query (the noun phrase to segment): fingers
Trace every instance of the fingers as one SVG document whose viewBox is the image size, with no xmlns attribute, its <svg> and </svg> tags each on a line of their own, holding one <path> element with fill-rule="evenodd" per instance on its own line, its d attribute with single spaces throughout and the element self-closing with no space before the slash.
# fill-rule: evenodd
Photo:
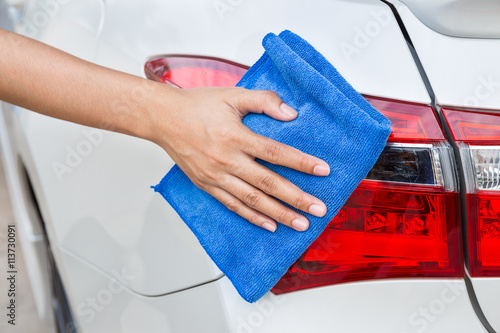
<svg viewBox="0 0 500 333">
<path fill-rule="evenodd" d="M 329 174 L 330 170 L 329 166 L 323 161 L 310 155 L 303 153 L 296 149 L 277 142 L 265 137 L 257 135 L 249 130 L 248 140 L 253 143 L 244 148 L 248 154 L 271 163 L 281 165 L 292 168 L 299 171 L 320 176 L 325 176 Z M 243 117 L 249 112 L 258 113 L 263 113 L 278 120 L 287 121 L 297 118 L 297 112 L 283 102 L 277 94 L 271 91 L 262 91 L 242 90 L 237 99 L 236 108 Z"/>
<path fill-rule="evenodd" d="M 296 118 L 298 114 L 295 110 L 283 102 L 277 94 L 271 91 L 264 91 L 244 90 L 238 99 L 235 107 L 243 117 L 248 113 L 263 113 L 275 119 L 283 121 L 289 121 Z"/>
<path fill-rule="evenodd" d="M 299 231 L 305 231 L 309 226 L 309 221 L 304 216 L 293 210 L 287 207 L 281 203 L 250 184 L 249 184 L 237 177 L 233 177 L 225 185 L 226 190 L 234 195 L 241 202 L 254 211 L 260 212 L 280 223 Z"/>
<path fill-rule="evenodd" d="M 308 154 L 304 153 L 299 150 L 263 136 L 258 135 L 250 131 L 246 141 L 251 143 L 242 148 L 247 154 L 273 164 L 285 166 L 302 172 L 318 176 L 326 176 L 331 172 L 328 164 L 322 160 Z"/>
<path fill-rule="evenodd" d="M 278 222 L 299 231 L 305 231 L 309 226 L 309 220 L 298 211 L 304 211 L 316 216 L 325 216 L 326 208 L 323 202 L 311 195 L 304 192 L 295 185 L 255 161 L 256 158 L 287 167 L 306 173 L 321 176 L 328 176 L 330 169 L 326 162 L 253 132 L 241 123 L 240 119 L 249 112 L 263 113 L 278 120 L 288 121 L 297 117 L 297 112 L 285 105 L 275 93 L 268 91 L 253 91 L 237 88 L 218 90 L 225 98 L 195 98 L 196 101 L 212 101 L 211 117 L 191 117 L 192 121 L 199 119 L 201 123 L 187 131 L 177 130 L 175 138 L 177 145 L 172 149 L 168 144 L 166 150 L 173 149 L 177 165 L 184 165 L 183 170 L 193 182 L 216 198 L 229 209 L 250 222 L 272 232 L 276 230 Z M 192 107 L 201 115 L 206 115 L 206 107 L 203 103 L 202 107 Z M 199 115 L 193 111 L 192 115 Z"/>
<path fill-rule="evenodd" d="M 310 194 L 304 192 L 298 187 L 283 177 L 269 170 L 269 169 L 254 161 L 247 162 L 248 167 L 236 169 L 234 175 L 267 194 L 280 200 L 299 210 L 303 211 L 315 216 L 321 217 L 326 214 L 327 208 L 323 202 Z M 261 211 L 267 215 L 267 212 Z M 260 211 L 257 207 L 253 207 Z"/>
<path fill-rule="evenodd" d="M 273 233 L 276 230 L 277 226 L 275 221 L 261 213 L 251 208 L 235 197 L 221 188 L 213 187 L 210 194 L 227 207 L 227 208 L 253 224 L 263 228 Z"/>
</svg>

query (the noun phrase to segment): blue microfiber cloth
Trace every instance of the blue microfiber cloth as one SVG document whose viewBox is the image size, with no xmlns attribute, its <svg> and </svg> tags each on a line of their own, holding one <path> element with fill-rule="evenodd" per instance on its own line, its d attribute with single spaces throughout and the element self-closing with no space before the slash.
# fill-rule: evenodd
<svg viewBox="0 0 500 333">
<path fill-rule="evenodd" d="M 390 132 L 390 121 L 371 106 L 360 94 L 355 91 L 325 58 L 303 39 L 289 31 L 284 31 L 278 36 L 270 33 L 262 40 L 266 52 L 248 71 L 237 85 L 249 89 L 275 91 L 283 101 L 299 112 L 298 118 L 289 122 L 282 122 L 260 114 L 248 114 L 242 122 L 256 133 L 276 140 L 324 160 L 329 164 L 331 171 L 328 177 L 317 177 L 258 160 L 264 165 L 324 202 L 328 210 L 326 216 L 319 218 L 302 212 L 310 221 L 310 228 L 303 233 L 279 224 L 274 234 L 248 222 L 228 209 L 210 195 L 196 187 L 178 167 L 174 166 L 155 189 L 167 200 L 193 232 L 205 250 L 221 270 L 231 281 L 241 296 L 248 302 L 255 302 L 273 287 L 289 268 L 321 233 L 375 163 L 383 149 Z"/>
</svg>

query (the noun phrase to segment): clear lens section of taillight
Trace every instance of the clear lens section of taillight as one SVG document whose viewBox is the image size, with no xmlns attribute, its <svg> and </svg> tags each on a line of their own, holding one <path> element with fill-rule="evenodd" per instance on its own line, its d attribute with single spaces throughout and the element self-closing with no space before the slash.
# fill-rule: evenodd
<svg viewBox="0 0 500 333">
<path fill-rule="evenodd" d="M 443 112 L 460 151 L 463 166 L 467 195 L 469 269 L 470 275 L 475 277 L 484 276 L 500 276 L 500 113 L 456 110 L 444 108 Z"/>
<path fill-rule="evenodd" d="M 457 188 L 451 147 L 447 143 L 432 108 L 426 105 L 416 104 L 369 96 L 365 96 L 370 103 L 392 121 L 392 132 L 387 145 L 377 162 L 364 181 L 360 184 L 322 234 L 293 265 L 273 289 L 273 293 L 280 293 L 323 285 L 365 279 L 408 277 L 450 277 L 463 275 L 463 267 L 458 218 Z M 220 59 L 177 55 L 155 58 L 146 63 L 145 70 L 148 78 L 180 87 L 189 88 L 212 86 L 234 86 L 248 68 Z"/>
</svg>

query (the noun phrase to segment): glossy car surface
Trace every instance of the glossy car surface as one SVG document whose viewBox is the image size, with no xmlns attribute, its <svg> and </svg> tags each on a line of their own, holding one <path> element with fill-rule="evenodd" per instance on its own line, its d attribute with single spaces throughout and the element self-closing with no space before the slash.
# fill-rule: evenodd
<svg viewBox="0 0 500 333">
<path fill-rule="evenodd" d="M 46 271 L 48 257 L 45 249 L 50 248 L 75 321 L 65 327 L 79 327 L 81 332 L 349 332 L 486 332 L 500 329 L 500 278 L 441 277 L 368 280 L 330 285 L 277 295 L 269 293 L 257 303 L 249 304 L 241 299 L 225 276 L 220 272 L 176 213 L 150 186 L 156 184 L 174 163 L 162 150 L 150 142 L 53 119 L 2 103 L 0 117 L 0 139 L 21 238 L 39 311 L 48 320 L 53 320 L 50 286 L 54 277 Z M 426 25 L 411 11 L 412 5 L 397 1 L 392 4 L 374 0 L 252 1 L 237 0 L 141 1 L 91 0 L 85 1 L 53 0 L 27 0 L 19 29 L 29 36 L 101 65 L 144 77 L 144 63 L 153 56 L 168 54 L 200 55 L 220 58 L 251 66 L 263 52 L 260 42 L 265 34 L 289 29 L 302 36 L 324 54 L 357 90 L 366 95 L 433 106 L 438 113 L 441 106 L 500 109 L 500 67 L 498 63 L 500 40 L 492 38 L 466 38 L 447 36 Z M 137 96 L 121 96 L 109 106 L 128 109 L 141 98 L 139 86 Z"/>
</svg>

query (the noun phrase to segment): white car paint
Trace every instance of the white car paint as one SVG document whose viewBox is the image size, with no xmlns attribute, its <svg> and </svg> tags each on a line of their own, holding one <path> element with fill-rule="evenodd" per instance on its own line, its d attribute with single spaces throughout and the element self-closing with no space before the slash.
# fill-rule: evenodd
<svg viewBox="0 0 500 333">
<path fill-rule="evenodd" d="M 158 182 L 173 164 L 161 149 L 148 142 L 108 132 L 98 132 L 19 109 L 12 118 L 21 147 L 19 152 L 30 174 L 41 208 L 53 251 L 77 321 L 83 332 L 170 332 L 245 332 L 238 319 L 265 318 L 263 325 L 249 323 L 251 332 L 332 332 L 418 332 L 426 325 L 425 332 L 485 332 L 471 306 L 462 280 L 436 279 L 407 279 L 351 283 L 306 290 L 278 297 L 269 294 L 254 306 L 244 302 L 216 268 L 188 229 L 163 199 L 148 187 Z M 361 93 L 429 104 L 430 99 L 398 26 L 388 7 L 379 1 L 314 0 L 306 3 L 302 1 L 236 1 L 216 0 L 121 2 L 115 0 L 67 1 L 58 0 L 59 6 L 50 20 L 33 31 L 33 37 L 99 64 L 142 76 L 145 59 L 157 54 L 178 53 L 216 56 L 250 65 L 261 55 L 260 41 L 264 34 L 289 29 L 303 36 L 319 49 Z M 57 0 L 28 1 L 25 22 L 45 12 L 43 5 Z M 460 293 L 452 300 L 448 283 L 455 283 Z M 277 305 L 272 315 L 265 315 L 265 302 Z M 420 308 L 434 308 L 423 324 Z M 125 97 L 114 102 L 121 106 L 134 102 Z"/>
<path fill-rule="evenodd" d="M 417 19 L 409 9 L 403 4 L 396 2 L 398 10 L 411 37 L 423 66 L 428 76 L 437 100 L 437 104 L 451 106 L 484 108 L 500 110 L 500 68 L 498 61 L 500 54 L 500 39 L 478 39 L 453 37 L 440 34 L 429 28 Z"/>
<path fill-rule="evenodd" d="M 213 282 L 161 297 L 145 297 L 132 292 L 125 287 L 121 288 L 117 282 L 64 251 L 62 259 L 70 274 L 67 287 L 73 291 L 73 305 L 78 315 L 79 325 L 83 332 L 102 332 L 149 333 L 164 332 L 187 333 L 197 332 L 224 333 L 241 333 L 312 332 L 319 333 L 342 332 L 447 333 L 480 333 L 487 332 L 477 318 L 470 304 L 465 285 L 461 279 L 403 279 L 368 281 L 310 289 L 278 296 L 268 293 L 256 303 L 250 304 L 242 300 L 226 277 Z M 119 278 L 126 284 L 134 280 L 135 276 L 127 272 Z"/>
<path fill-rule="evenodd" d="M 53 321 L 53 316 L 51 302 L 51 286 L 49 276 L 47 270 L 48 265 L 46 251 L 47 246 L 47 241 L 41 229 L 41 222 L 39 217 L 33 206 L 29 202 L 29 193 L 22 172 L 22 168 L 15 153 L 17 147 L 13 145 L 12 141 L 8 134 L 13 133 L 8 129 L 10 124 L 6 119 L 5 115 L 11 111 L 12 106 L 8 105 L 4 103 L 0 103 L 0 153 L 1 153 L 14 212 L 19 240 L 22 248 L 24 260 L 29 271 L 28 277 L 33 291 L 33 295 L 39 316 L 49 323 Z"/>
<path fill-rule="evenodd" d="M 43 233 L 41 221 L 33 206 L 29 204 L 30 198 L 22 168 L 17 157 L 20 143 L 15 137 L 20 131 L 15 128 L 12 118 L 14 107 L 0 101 L 0 153 L 3 163 L 17 227 L 17 234 L 22 248 L 24 261 L 29 269 L 28 277 L 33 291 L 33 298 L 35 302 L 39 317 L 49 323 L 53 322 L 53 315 L 51 303 L 51 295 L 50 282 L 47 270 L 47 258 L 46 253 L 47 241 Z M 11 10 L 4 2 L 0 1 L 0 28 L 12 30 L 15 22 L 11 18 Z"/>
<path fill-rule="evenodd" d="M 405 3 L 416 17 L 430 28 L 441 34 L 458 37 L 487 38 L 500 38 L 500 20 L 498 20 L 500 12 L 500 3 L 495 0 L 400 0 Z"/>
<path fill-rule="evenodd" d="M 451 106 L 480 108 L 496 110 L 500 110 L 500 68 L 498 60 L 500 56 L 500 39 L 477 39 L 450 37 L 437 33 L 420 22 L 404 4 L 398 4 L 397 9 L 401 16 L 413 42 L 436 96 L 437 104 Z M 471 278 L 476 296 L 483 312 L 491 325 L 495 330 L 500 331 L 500 318 L 498 309 L 500 308 L 500 278 Z"/>
<path fill-rule="evenodd" d="M 54 234 L 53 244 L 57 244 L 106 272 L 112 262 L 132 270 L 139 277 L 129 286 L 132 290 L 145 295 L 157 295 L 171 292 L 215 279 L 221 276 L 188 229 L 164 200 L 150 189 L 148 185 L 155 185 L 174 163 L 159 148 L 150 143 L 114 133 L 96 134 L 97 145 L 91 144 L 92 152 L 80 160 L 76 157 L 72 167 L 68 164 L 81 144 L 83 150 L 90 141 L 79 126 L 28 113 L 21 126 L 31 147 L 44 197 L 51 198 L 47 208 L 52 221 L 50 229 Z M 142 76 L 144 62 L 148 57 L 162 53 L 182 53 L 220 56 L 249 65 L 256 60 L 261 52 L 260 40 L 267 31 L 279 31 L 287 27 L 310 39 L 313 44 L 325 46 L 321 50 L 360 91 L 370 94 L 427 103 L 429 99 L 400 31 L 387 6 L 377 2 L 366 1 L 362 3 L 319 1 L 307 8 L 323 8 L 317 12 L 329 33 L 319 34 L 316 28 L 303 24 L 302 2 L 287 2 L 288 13 L 281 15 L 279 20 L 267 19 L 258 32 L 248 14 L 266 5 L 269 12 L 279 12 L 279 4 L 256 3 L 244 4 L 220 18 L 211 1 L 199 0 L 191 3 L 155 1 L 145 6 L 139 3 L 124 7 L 120 2 L 107 1 L 105 18 L 96 49 L 96 63 Z M 101 12 L 95 1 L 90 4 L 70 3 L 60 8 L 57 20 L 50 21 L 42 37 L 43 41 L 83 57 L 89 57 L 96 40 L 98 20 L 91 16 L 88 6 L 92 6 L 96 16 Z M 368 31 L 378 24 L 380 31 L 365 45 L 358 43 L 359 31 Z M 359 48 L 359 54 L 345 53 L 346 44 Z M 80 43 L 69 42 L 72 32 L 79 37 Z M 206 35 L 201 28 L 209 24 L 213 33 Z M 378 23 L 376 18 L 387 14 L 387 23 Z M 115 101 L 119 105 L 130 103 L 125 95 L 123 100 Z M 69 166 L 72 171 L 64 173 L 64 166 Z M 176 12 L 176 15 L 166 16 L 161 13 Z M 77 12 L 83 14 L 69 21 Z M 106 248 L 106 255 L 102 255 L 101 248 Z M 34 17 L 29 11 L 26 17 Z"/>
<path fill-rule="evenodd" d="M 189 1 L 150 1 L 146 7 L 140 2 L 135 2 L 128 7 L 116 0 L 106 0 L 106 21 L 102 30 L 96 62 L 102 65 L 144 76 L 143 67 L 146 60 L 155 55 L 169 53 L 195 54 L 206 54 L 249 65 L 253 64 L 263 52 L 260 40 L 269 32 L 278 33 L 285 29 L 289 29 L 304 37 L 331 61 L 358 91 L 378 96 L 425 103 L 430 101 L 398 26 L 389 8 L 381 2 L 372 0 L 352 1 L 315 0 L 306 2 L 295 0 L 266 1 L 262 0 L 250 1 L 193 0 Z"/>
<path fill-rule="evenodd" d="M 109 132 L 93 130 L 21 110 L 17 118 L 22 133 L 29 146 L 29 154 L 33 159 L 33 184 L 38 195 L 47 199 L 46 204 L 41 207 L 45 214 L 52 246 L 70 250 L 83 259 L 106 271 L 111 266 L 122 266 L 132 270 L 138 277 L 131 287 L 138 292 L 148 295 L 156 295 L 183 289 L 218 278 L 222 275 L 215 267 L 189 230 L 160 196 L 150 189 L 150 185 L 156 185 L 173 163 L 159 147 L 149 142 Z M 101 1 L 95 0 L 87 2 L 71 2 L 59 5 L 56 17 L 40 30 L 38 36 L 44 41 L 86 59 L 91 59 L 96 51 L 101 17 L 103 13 Z M 47 7 L 37 2 L 25 15 L 28 21 L 36 22 L 37 15 Z M 123 96 L 123 100 L 112 101 L 111 106 L 118 107 L 126 103 L 129 96 Z M 55 249 L 54 254 L 57 260 L 59 250 Z M 66 274 L 63 266 L 60 274 Z"/>
</svg>

